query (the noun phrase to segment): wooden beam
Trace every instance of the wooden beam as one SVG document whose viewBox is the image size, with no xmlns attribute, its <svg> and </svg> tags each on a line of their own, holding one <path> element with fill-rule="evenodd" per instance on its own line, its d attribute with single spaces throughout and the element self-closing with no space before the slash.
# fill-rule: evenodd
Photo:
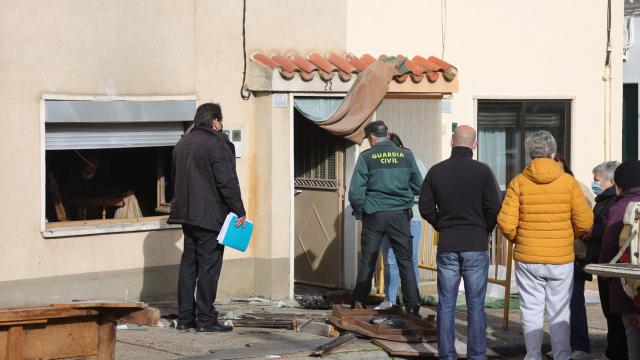
<svg viewBox="0 0 640 360">
<path fill-rule="evenodd" d="M 355 340 L 357 337 L 355 334 L 348 332 L 344 334 L 327 343 L 316 348 L 312 351 L 310 355 L 318 357 L 323 357 Z"/>
<path fill-rule="evenodd" d="M 99 325 L 98 334 L 98 343 L 97 360 L 115 360 L 116 329 L 115 323 L 107 321 Z"/>
<path fill-rule="evenodd" d="M 7 336 L 6 357 L 7 360 L 22 360 L 23 338 L 23 326 L 14 326 L 9 328 Z"/>
</svg>

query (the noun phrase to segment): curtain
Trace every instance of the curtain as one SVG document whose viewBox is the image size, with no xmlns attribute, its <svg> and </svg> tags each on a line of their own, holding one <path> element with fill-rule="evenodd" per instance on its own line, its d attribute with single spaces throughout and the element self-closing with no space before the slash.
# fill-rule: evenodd
<svg viewBox="0 0 640 360">
<path fill-rule="evenodd" d="M 478 135 L 478 158 L 487 164 L 494 172 L 501 191 L 506 191 L 507 182 L 506 163 L 506 155 L 507 151 L 506 144 L 506 129 L 493 127 L 480 127 Z"/>
<path fill-rule="evenodd" d="M 331 117 L 336 111 L 344 99 L 342 98 L 329 98 L 307 97 L 296 97 L 294 101 L 294 107 L 307 119 L 317 124 L 325 121 Z"/>
</svg>

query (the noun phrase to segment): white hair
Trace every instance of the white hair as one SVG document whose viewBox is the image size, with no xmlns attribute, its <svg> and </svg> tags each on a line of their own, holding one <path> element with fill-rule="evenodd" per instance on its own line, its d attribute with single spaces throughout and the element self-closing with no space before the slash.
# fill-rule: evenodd
<svg viewBox="0 0 640 360">
<path fill-rule="evenodd" d="M 552 134 L 545 130 L 540 130 L 535 132 L 531 135 L 525 140 L 525 146 L 532 160 L 533 159 L 538 158 L 551 157 L 557 151 L 557 147 L 556 142 Z"/>
</svg>

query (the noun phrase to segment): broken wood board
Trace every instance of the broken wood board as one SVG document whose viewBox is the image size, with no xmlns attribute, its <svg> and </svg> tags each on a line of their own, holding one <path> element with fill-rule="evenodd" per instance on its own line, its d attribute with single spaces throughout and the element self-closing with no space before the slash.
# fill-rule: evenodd
<svg viewBox="0 0 640 360">
<path fill-rule="evenodd" d="M 263 357 L 271 355 L 292 354 L 311 350 L 326 343 L 332 341 L 327 339 L 317 339 L 313 340 L 308 340 L 294 341 L 296 340 L 259 343 L 247 344 L 248 346 L 240 348 L 235 348 L 215 350 L 211 350 L 209 355 L 187 357 L 184 359 L 195 360 L 208 360 L 241 359 Z"/>
<path fill-rule="evenodd" d="M 82 300 L 78 301 L 74 301 L 66 303 L 57 303 L 49 305 L 55 308 L 91 308 L 95 307 L 106 308 L 139 308 L 143 309 L 148 307 L 147 303 L 139 302 L 124 302 L 120 301 L 100 300 Z"/>
<path fill-rule="evenodd" d="M 110 360 L 115 358 L 115 347 L 116 321 L 134 313 L 139 312 L 132 319 L 142 322 L 155 319 L 154 315 L 143 312 L 153 312 L 142 303 L 136 305 L 129 303 L 112 303 L 100 306 L 95 302 L 75 307 L 75 303 L 57 307 L 50 306 L 22 308 L 0 309 L 0 353 L 11 359 L 91 359 Z"/>
<path fill-rule="evenodd" d="M 286 329 L 291 330 L 295 329 L 296 325 L 296 319 L 240 319 L 236 320 L 231 320 L 234 327 L 246 327 L 263 328 Z"/>
<path fill-rule="evenodd" d="M 439 356 L 437 342 L 433 342 L 411 343 L 392 341 L 380 339 L 373 339 L 372 342 L 385 350 L 389 355 L 394 356 L 419 357 L 430 357 L 435 358 Z M 455 346 L 458 358 L 467 358 L 467 345 L 459 339 L 456 339 Z M 487 358 L 498 358 L 501 356 L 491 349 L 487 348 L 486 353 Z"/>
<path fill-rule="evenodd" d="M 310 355 L 318 357 L 324 357 L 338 349 L 357 339 L 356 335 L 352 333 L 346 333 L 329 342 L 314 349 Z"/>
<path fill-rule="evenodd" d="M 339 330 L 338 332 L 333 325 L 323 322 L 308 320 L 301 320 L 299 319 L 297 323 L 295 328 L 296 332 L 308 333 L 327 337 L 335 337 L 340 336 Z"/>
<path fill-rule="evenodd" d="M 396 306 L 386 310 L 364 309 L 348 309 L 337 305 L 333 307 L 333 312 L 329 319 L 332 324 L 341 329 L 353 332 L 368 337 L 394 341 L 411 342 L 419 342 L 428 341 L 436 339 L 436 327 L 434 323 L 412 317 Z"/>
</svg>

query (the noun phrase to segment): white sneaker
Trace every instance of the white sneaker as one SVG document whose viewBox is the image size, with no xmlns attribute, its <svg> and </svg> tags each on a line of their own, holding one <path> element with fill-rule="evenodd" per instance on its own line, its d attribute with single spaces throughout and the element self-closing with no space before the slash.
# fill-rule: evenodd
<svg viewBox="0 0 640 360">
<path fill-rule="evenodd" d="M 395 305 L 386 300 L 385 300 L 376 307 L 373 309 L 378 310 L 385 310 L 390 308 Z"/>
<path fill-rule="evenodd" d="M 574 351 L 572 354 L 571 359 L 574 360 L 589 360 L 590 358 L 590 354 L 583 351 Z"/>
</svg>

